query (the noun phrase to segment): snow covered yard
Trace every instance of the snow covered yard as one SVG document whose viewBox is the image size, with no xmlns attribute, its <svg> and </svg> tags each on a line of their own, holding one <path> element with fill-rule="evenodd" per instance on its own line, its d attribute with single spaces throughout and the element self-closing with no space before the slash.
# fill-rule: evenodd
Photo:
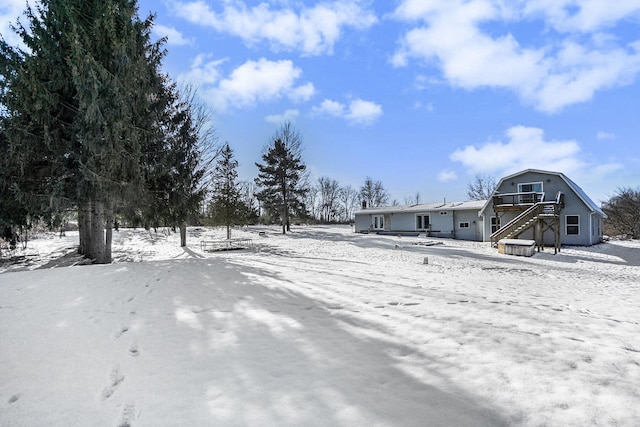
<svg viewBox="0 0 640 427">
<path fill-rule="evenodd" d="M 254 227 L 234 232 L 234 237 L 253 237 L 254 250 L 207 253 L 200 250 L 199 241 L 223 237 L 225 231 L 190 228 L 187 248 L 178 248 L 178 236 L 126 230 L 114 234 L 114 265 L 64 267 L 79 262 L 71 252 L 78 235 L 54 236 L 33 241 L 18 265 L 0 265 L 0 426 L 90 425 L 95 426 L 325 426 L 640 425 L 640 243 L 612 242 L 589 248 L 564 248 L 560 254 L 536 253 L 531 259 L 501 255 L 484 243 L 443 240 L 441 245 L 423 246 L 424 239 L 354 234 L 349 227 L 295 227 L 291 235 L 281 236 L 277 228 Z"/>
</svg>

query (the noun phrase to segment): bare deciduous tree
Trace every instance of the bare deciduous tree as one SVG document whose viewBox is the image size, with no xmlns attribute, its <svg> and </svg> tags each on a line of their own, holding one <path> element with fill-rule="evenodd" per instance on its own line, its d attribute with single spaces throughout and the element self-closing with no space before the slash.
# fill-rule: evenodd
<svg viewBox="0 0 640 427">
<path fill-rule="evenodd" d="M 337 180 L 326 177 L 320 177 L 318 180 L 320 216 L 320 220 L 327 223 L 335 220 L 340 210 L 339 202 L 340 190 L 340 186 Z"/>
<path fill-rule="evenodd" d="M 351 221 L 353 214 L 358 202 L 358 191 L 349 185 L 347 185 L 341 189 L 340 196 L 340 200 L 342 205 L 344 218 L 345 221 Z"/>
<path fill-rule="evenodd" d="M 467 195 L 470 200 L 486 200 L 490 198 L 497 187 L 497 183 L 494 177 L 488 175 L 476 174 L 473 181 L 467 185 Z"/>
<path fill-rule="evenodd" d="M 414 196 L 410 197 L 405 197 L 405 205 L 410 205 L 419 204 L 423 201 L 422 200 L 420 192 L 416 192 Z"/>
<path fill-rule="evenodd" d="M 364 184 L 360 189 L 360 199 L 364 204 L 365 202 L 367 207 L 376 207 L 384 205 L 388 203 L 389 195 L 385 189 L 380 181 L 375 181 L 369 177 L 367 177 Z"/>
<path fill-rule="evenodd" d="M 607 222 L 607 233 L 614 235 L 621 235 L 628 238 L 635 239 L 640 239 L 640 189 L 624 188 L 619 188 L 614 196 L 602 204 L 602 209 L 608 217 Z"/>
</svg>

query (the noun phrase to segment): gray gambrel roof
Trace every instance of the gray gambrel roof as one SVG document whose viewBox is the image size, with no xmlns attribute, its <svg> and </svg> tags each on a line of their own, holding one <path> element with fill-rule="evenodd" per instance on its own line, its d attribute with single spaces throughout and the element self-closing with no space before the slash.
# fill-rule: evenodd
<svg viewBox="0 0 640 427">
<path fill-rule="evenodd" d="M 420 204 L 397 206 L 376 207 L 363 209 L 355 212 L 355 214 L 377 214 L 400 213 L 410 213 L 433 212 L 443 211 L 478 210 L 482 208 L 486 202 L 484 199 L 479 201 L 454 202 L 442 203 Z"/>
<path fill-rule="evenodd" d="M 590 209 L 592 213 L 596 213 L 604 218 L 608 218 L 606 215 L 601 209 L 578 185 L 562 173 L 535 169 L 527 169 L 522 171 L 521 171 L 503 178 L 499 182 L 496 188 L 500 188 L 504 181 L 509 180 L 526 173 L 535 173 L 558 176 L 574 191 L 586 206 Z M 482 215 L 490 203 L 491 199 L 485 201 L 478 215 Z"/>
</svg>

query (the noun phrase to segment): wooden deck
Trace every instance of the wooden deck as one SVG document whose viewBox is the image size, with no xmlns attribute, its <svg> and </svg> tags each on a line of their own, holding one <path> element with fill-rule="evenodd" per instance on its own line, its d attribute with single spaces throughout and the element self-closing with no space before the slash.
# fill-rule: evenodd
<svg viewBox="0 0 640 427">
<path fill-rule="evenodd" d="M 554 200 L 545 201 L 545 193 L 528 193 L 519 193 L 499 194 L 493 196 L 494 208 L 497 217 L 506 212 L 516 211 L 521 213 L 506 224 L 502 224 L 500 228 L 491 235 L 491 243 L 496 246 L 501 239 L 517 239 L 519 235 L 533 227 L 535 245 L 538 251 L 544 250 L 544 233 L 548 230 L 554 231 L 554 247 L 555 253 L 560 251 L 561 244 L 560 221 L 560 213 L 564 206 L 564 196 L 563 192 L 558 192 Z"/>
</svg>

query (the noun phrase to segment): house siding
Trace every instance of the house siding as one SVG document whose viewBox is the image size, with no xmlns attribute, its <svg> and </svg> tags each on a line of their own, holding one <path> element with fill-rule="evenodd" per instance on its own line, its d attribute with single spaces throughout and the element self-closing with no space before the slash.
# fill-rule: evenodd
<svg viewBox="0 0 640 427">
<path fill-rule="evenodd" d="M 454 211 L 455 225 L 454 223 L 455 231 L 455 239 L 474 241 L 482 241 L 481 225 L 477 210 L 471 210 L 469 211 Z M 461 228 L 459 223 L 469 223 L 469 228 Z"/>
<path fill-rule="evenodd" d="M 555 173 L 546 173 L 542 171 L 528 171 L 521 174 L 503 179 L 496 190 L 500 193 L 518 193 L 518 184 L 537 182 L 542 182 L 546 201 L 554 200 L 558 191 L 561 191 L 564 195 L 565 208 L 560 212 L 560 233 L 562 245 L 592 245 L 601 242 L 601 232 L 597 231 L 595 236 L 593 222 L 597 220 L 601 231 L 602 218 L 593 212 L 567 182 L 559 175 Z M 491 233 L 491 217 L 495 216 L 491 199 L 483 213 L 484 219 L 483 223 L 485 241 L 489 241 Z M 579 219 L 579 235 L 567 234 L 566 216 L 576 215 Z M 517 216 L 520 212 L 506 212 L 500 214 L 501 225 L 505 225 Z M 552 245 L 554 241 L 554 234 L 552 230 L 546 230 L 543 239 L 545 245 Z M 524 239 L 533 239 L 533 229 L 529 229 L 519 236 Z"/>
<path fill-rule="evenodd" d="M 430 231 L 429 235 L 433 237 L 443 237 L 474 241 L 491 241 L 491 220 L 495 213 L 491 200 L 485 201 L 438 204 L 426 204 L 363 209 L 355 213 L 355 232 L 364 232 L 371 229 L 374 215 L 384 216 L 384 231 L 403 233 L 408 232 L 416 233 L 425 231 L 417 229 L 416 215 L 429 215 Z M 593 245 L 602 241 L 603 233 L 603 221 L 606 216 L 575 183 L 562 174 L 552 172 L 533 170 L 528 170 L 503 178 L 499 183 L 496 191 L 503 194 L 520 192 L 517 184 L 541 183 L 546 201 L 555 200 L 558 190 L 564 194 L 564 207 L 559 217 L 561 243 L 567 245 Z M 567 216 L 574 215 L 579 218 L 578 234 L 567 233 Z M 500 224 L 504 226 L 521 212 L 500 212 Z M 547 230 L 542 238 L 545 245 L 553 245 L 555 239 L 554 230 Z M 520 238 L 533 240 L 534 234 L 533 228 L 521 233 Z M 461 222 L 466 226 L 460 227 Z"/>
<path fill-rule="evenodd" d="M 405 231 L 416 231 L 416 218 L 417 212 L 408 212 L 404 213 L 393 213 L 393 226 L 392 230 Z"/>
<path fill-rule="evenodd" d="M 383 208 L 374 208 L 364 209 L 355 213 L 355 232 L 365 232 L 369 230 L 375 215 L 385 215 L 385 231 L 408 233 L 425 233 L 425 227 L 418 228 L 417 219 L 418 215 L 429 217 L 429 235 L 435 237 L 461 238 L 467 240 L 479 240 L 480 233 L 477 227 L 479 221 L 478 212 L 483 205 L 482 201 L 474 202 L 439 204 L 414 205 L 408 206 L 398 206 Z M 470 227 L 460 228 L 460 222 L 467 222 Z"/>
</svg>

